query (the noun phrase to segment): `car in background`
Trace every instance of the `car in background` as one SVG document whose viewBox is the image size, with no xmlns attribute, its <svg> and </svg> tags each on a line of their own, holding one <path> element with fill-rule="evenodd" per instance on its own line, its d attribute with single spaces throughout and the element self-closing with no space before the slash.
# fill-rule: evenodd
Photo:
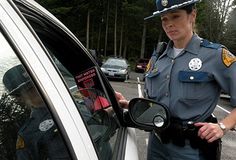
<svg viewBox="0 0 236 160">
<path fill-rule="evenodd" d="M 144 73 L 146 69 L 147 65 L 149 61 L 149 59 L 147 59 L 141 58 L 143 59 L 139 59 L 136 64 L 135 67 L 135 72 L 142 73 Z"/>
<path fill-rule="evenodd" d="M 107 78 L 116 79 L 124 81 L 130 78 L 129 77 L 130 66 L 127 60 L 123 58 L 118 58 L 110 57 L 105 61 L 101 67 L 102 72 L 106 75 Z"/>
</svg>

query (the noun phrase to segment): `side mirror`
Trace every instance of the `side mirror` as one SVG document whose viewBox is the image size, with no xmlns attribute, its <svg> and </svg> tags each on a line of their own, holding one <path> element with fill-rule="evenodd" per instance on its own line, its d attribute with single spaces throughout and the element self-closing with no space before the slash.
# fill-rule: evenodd
<svg viewBox="0 0 236 160">
<path fill-rule="evenodd" d="M 155 102 L 155 101 L 149 99 L 139 98 L 135 98 L 131 100 L 129 104 L 129 114 L 131 119 L 137 128 L 148 131 L 155 130 L 159 131 L 164 129 L 169 125 L 170 117 L 169 119 L 170 116 L 168 108 L 163 104 Z"/>
</svg>

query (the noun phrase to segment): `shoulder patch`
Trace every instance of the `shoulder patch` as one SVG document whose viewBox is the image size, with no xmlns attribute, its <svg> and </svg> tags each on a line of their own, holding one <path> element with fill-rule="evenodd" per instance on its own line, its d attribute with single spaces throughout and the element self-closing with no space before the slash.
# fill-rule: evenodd
<svg viewBox="0 0 236 160">
<path fill-rule="evenodd" d="M 151 59 L 150 59 L 147 65 L 145 72 L 148 72 L 151 68 Z"/>
<path fill-rule="evenodd" d="M 230 67 L 235 61 L 236 63 L 236 57 L 226 49 L 224 48 L 222 48 L 222 54 L 221 52 L 222 56 L 222 60 L 224 64 L 226 67 Z"/>
<path fill-rule="evenodd" d="M 146 72 L 145 70 L 146 73 L 152 70 L 154 66 L 157 59 L 157 55 L 155 50 L 154 49 L 152 56 L 149 61 L 147 65 Z"/>
<path fill-rule="evenodd" d="M 204 39 L 201 41 L 200 47 L 201 46 L 208 48 L 214 49 L 218 49 L 223 47 L 223 45 L 216 43 L 209 42 L 208 40 Z"/>
<path fill-rule="evenodd" d="M 17 150 L 22 149 L 26 148 L 25 147 L 25 143 L 23 138 L 19 135 L 18 136 L 16 144 L 16 148 Z"/>
</svg>

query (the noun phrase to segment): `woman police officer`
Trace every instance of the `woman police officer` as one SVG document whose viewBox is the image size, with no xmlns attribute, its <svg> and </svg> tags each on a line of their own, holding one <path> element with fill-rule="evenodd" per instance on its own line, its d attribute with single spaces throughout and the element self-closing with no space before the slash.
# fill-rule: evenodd
<svg viewBox="0 0 236 160">
<path fill-rule="evenodd" d="M 220 139 L 225 133 L 236 125 L 236 108 L 226 117 L 218 123 L 211 116 L 215 108 L 222 89 L 231 96 L 231 105 L 236 107 L 236 62 L 236 58 L 226 48 L 219 44 L 212 43 L 200 37 L 194 33 L 193 28 L 195 23 L 196 15 L 195 3 L 200 0 L 156 0 L 157 11 L 150 17 L 145 18 L 145 20 L 157 16 L 161 17 L 162 26 L 166 34 L 170 40 L 165 51 L 151 66 L 147 72 L 145 83 L 145 90 L 147 97 L 167 105 L 171 114 L 171 123 L 168 129 L 162 135 L 157 135 L 154 133 L 150 134 L 148 148 L 148 160 L 164 159 L 171 160 L 184 160 L 189 159 L 193 160 L 208 159 L 220 159 L 220 151 L 219 147 Z M 127 105 L 128 101 L 120 94 L 117 93 L 117 99 L 121 105 Z"/>
</svg>

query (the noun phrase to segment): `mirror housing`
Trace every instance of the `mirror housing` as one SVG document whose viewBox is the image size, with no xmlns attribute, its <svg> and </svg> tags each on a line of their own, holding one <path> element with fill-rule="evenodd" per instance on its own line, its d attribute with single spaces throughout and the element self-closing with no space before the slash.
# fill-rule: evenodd
<svg viewBox="0 0 236 160">
<path fill-rule="evenodd" d="M 136 128 L 147 131 L 151 131 L 153 130 L 160 131 L 168 127 L 170 120 L 170 116 L 169 111 L 166 105 L 159 103 L 156 102 L 152 100 L 143 98 L 133 98 L 129 103 L 129 116 L 132 121 L 135 125 L 135 129 Z"/>
</svg>

